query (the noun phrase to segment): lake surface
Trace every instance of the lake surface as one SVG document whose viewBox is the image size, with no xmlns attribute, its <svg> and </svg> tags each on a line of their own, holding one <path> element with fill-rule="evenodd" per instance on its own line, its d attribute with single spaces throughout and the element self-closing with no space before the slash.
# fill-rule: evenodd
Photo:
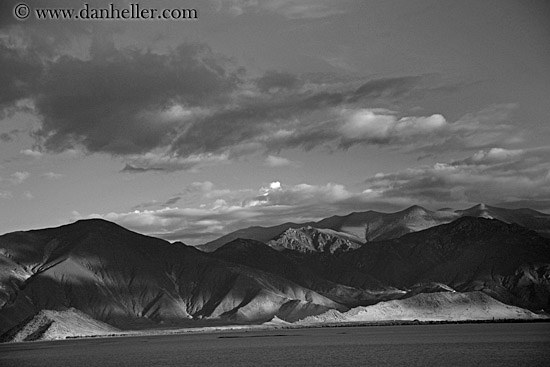
<svg viewBox="0 0 550 367">
<path fill-rule="evenodd" d="M 47 367 L 76 366 L 82 367 L 95 366 L 107 367 L 142 366 L 355 366 L 525 366 L 550 366 L 550 323 L 516 323 L 512 324 L 466 324 L 347 327 L 192 334 L 103 338 L 8 344 L 0 345 L 0 367 L 42 366 Z"/>
</svg>

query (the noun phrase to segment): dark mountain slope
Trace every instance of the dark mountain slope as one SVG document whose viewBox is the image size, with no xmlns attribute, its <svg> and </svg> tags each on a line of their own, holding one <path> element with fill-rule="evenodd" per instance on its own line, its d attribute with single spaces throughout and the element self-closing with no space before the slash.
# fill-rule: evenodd
<svg viewBox="0 0 550 367">
<path fill-rule="evenodd" d="M 386 286 L 374 279 L 370 279 L 370 283 L 367 289 L 362 289 L 346 286 L 329 281 L 308 267 L 298 263 L 288 256 L 258 241 L 243 239 L 237 239 L 216 250 L 212 255 L 223 260 L 259 269 L 288 279 L 304 287 L 312 290 L 334 301 L 350 307 L 372 304 L 382 300 L 388 300 L 402 296 L 402 292 L 392 287 Z"/>
<path fill-rule="evenodd" d="M 239 264 L 224 261 L 182 244 L 171 244 L 162 240 L 134 233 L 112 223 L 101 220 L 87 220 L 56 228 L 0 235 L 0 257 L 4 263 L 0 269 L 2 302 L 0 306 L 0 333 L 43 309 L 64 310 L 72 307 L 96 319 L 124 328 L 155 323 L 180 323 L 203 318 L 244 322 L 268 320 L 275 315 L 284 304 L 296 301 L 312 312 L 323 312 L 330 308 L 346 309 L 333 301 L 278 275 Z"/>
<path fill-rule="evenodd" d="M 535 231 L 545 237 L 550 238 L 550 215 L 526 208 L 516 209 L 508 209 L 485 205 L 486 204 L 479 204 L 465 210 L 457 210 L 456 213 L 462 216 L 480 217 L 499 220 L 506 223 L 514 223 Z"/>
<path fill-rule="evenodd" d="M 436 282 L 446 284 L 459 291 L 482 290 L 500 300 L 531 309 L 549 308 L 550 282 L 550 240 L 542 237 L 535 232 L 515 224 L 507 224 L 497 220 L 481 218 L 464 217 L 453 222 L 403 236 L 398 239 L 370 243 L 355 251 L 343 254 L 337 260 L 338 265 L 331 264 L 330 268 L 354 268 L 376 278 L 385 283 L 400 287 L 409 287 L 417 283 Z"/>
</svg>

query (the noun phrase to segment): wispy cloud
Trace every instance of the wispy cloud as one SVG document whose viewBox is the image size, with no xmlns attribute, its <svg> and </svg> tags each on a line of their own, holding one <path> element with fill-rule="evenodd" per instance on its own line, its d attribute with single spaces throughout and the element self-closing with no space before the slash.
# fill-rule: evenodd
<svg viewBox="0 0 550 367">
<path fill-rule="evenodd" d="M 17 185 L 22 183 L 23 182 L 28 178 L 29 178 L 31 174 L 29 172 L 23 171 L 24 172 L 19 171 L 12 174 L 11 175 L 9 180 L 13 185 Z"/>
<path fill-rule="evenodd" d="M 25 149 L 20 151 L 21 154 L 30 157 L 35 158 L 39 158 L 43 156 L 43 153 L 39 151 L 30 149 Z"/>
<path fill-rule="evenodd" d="M 6 190 L 0 190 L 0 199 L 9 199 L 13 196 L 11 192 Z"/>
<path fill-rule="evenodd" d="M 28 179 L 32 175 L 26 171 L 18 171 L 13 173 L 6 178 L 0 177 L 0 184 L 5 187 L 10 187 L 17 186 L 21 184 Z M 4 190 L 2 196 L 4 198 L 8 198 L 12 197 L 11 191 Z"/>
<path fill-rule="evenodd" d="M 512 150 L 497 148 L 479 151 L 471 156 L 461 160 L 409 169 L 391 173 L 381 173 L 369 178 L 366 182 L 369 188 L 377 192 L 382 196 L 388 198 L 410 198 L 422 202 L 436 203 L 455 202 L 481 202 L 498 203 L 530 200 L 535 202 L 550 197 L 550 147 L 523 150 Z"/>
<path fill-rule="evenodd" d="M 299 165 L 298 163 L 290 160 L 286 158 L 272 155 L 268 155 L 265 160 L 265 165 L 269 167 L 275 168 L 282 167 L 298 167 Z"/>
<path fill-rule="evenodd" d="M 292 19 L 324 18 L 334 15 L 346 13 L 345 0 L 286 0 L 212 0 L 216 6 L 218 11 L 222 11 L 233 16 L 238 16 L 248 12 L 269 12 L 281 15 L 287 18 Z"/>
<path fill-rule="evenodd" d="M 50 180 L 55 180 L 60 179 L 65 176 L 62 174 L 57 173 L 53 172 L 45 172 L 40 176 Z"/>
<path fill-rule="evenodd" d="M 183 170 L 189 170 L 205 166 L 211 164 L 219 164 L 228 161 L 228 154 L 216 154 L 208 153 L 192 155 L 185 157 L 180 157 L 176 155 L 171 155 L 164 153 L 150 153 L 152 152 L 141 155 L 129 156 L 126 164 L 122 171 L 130 173 L 138 173 L 150 171 L 171 172 Z"/>
</svg>

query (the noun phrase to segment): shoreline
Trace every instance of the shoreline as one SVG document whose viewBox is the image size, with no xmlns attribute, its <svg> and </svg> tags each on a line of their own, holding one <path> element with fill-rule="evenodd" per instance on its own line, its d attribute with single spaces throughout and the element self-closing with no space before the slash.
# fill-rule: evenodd
<svg viewBox="0 0 550 367">
<path fill-rule="evenodd" d="M 138 337 L 146 337 L 180 335 L 209 334 L 235 333 L 258 332 L 281 330 L 317 329 L 326 328 L 363 327 L 433 325 L 468 324 L 497 324 L 526 323 L 550 323 L 550 317 L 545 318 L 529 319 L 506 319 L 484 320 L 434 320 L 430 321 L 408 320 L 400 320 L 356 322 L 314 323 L 308 324 L 254 325 L 233 325 L 191 328 L 167 329 L 130 330 L 109 334 L 103 334 L 84 336 L 68 336 L 63 338 L 55 339 L 9 342 L 1 342 L 0 346 L 46 342 L 55 342 L 75 340 L 104 339 L 115 338 Z"/>
</svg>

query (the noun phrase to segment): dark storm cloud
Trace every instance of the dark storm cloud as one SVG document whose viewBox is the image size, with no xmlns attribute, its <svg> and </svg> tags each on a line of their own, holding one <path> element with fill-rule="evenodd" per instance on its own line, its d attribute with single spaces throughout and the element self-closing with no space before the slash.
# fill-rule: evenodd
<svg viewBox="0 0 550 367">
<path fill-rule="evenodd" d="M 0 43 L 0 111 L 5 111 L 6 108 L 12 107 L 18 100 L 28 97 L 36 86 L 36 84 L 42 73 L 42 65 L 40 60 L 35 54 L 22 50 L 9 47 L 5 43 Z"/>
<path fill-rule="evenodd" d="M 80 147 L 89 152 L 100 152 L 127 157 L 124 172 L 167 171 L 191 169 L 206 162 L 222 161 L 235 156 L 259 152 L 269 152 L 289 148 L 309 149 L 341 139 L 342 116 L 335 116 L 333 109 L 381 99 L 390 100 L 401 97 L 414 88 L 421 77 L 401 77 L 372 80 L 357 87 L 357 82 L 350 83 L 305 81 L 289 73 L 270 71 L 258 78 L 247 80 L 244 72 L 202 44 L 185 44 L 166 54 L 128 49 L 117 49 L 109 36 L 96 36 L 91 44 L 89 58 L 67 55 L 51 58 L 33 49 L 32 43 L 21 49 L 10 48 L 4 42 L 0 56 L 1 80 L 6 87 L 0 91 L 0 107 L 6 112 L 22 99 L 32 100 L 35 114 L 41 117 L 41 126 L 32 134 L 44 151 L 59 152 Z M 338 123 L 327 123 L 326 119 L 339 119 Z M 352 141 L 345 148 L 361 141 Z"/>
<path fill-rule="evenodd" d="M 118 155 L 147 152 L 159 146 L 167 146 L 180 130 L 192 123 L 190 108 L 201 108 L 213 104 L 224 104 L 239 82 L 238 72 L 228 66 L 227 60 L 213 54 L 207 46 L 199 44 L 184 44 L 166 55 L 127 49 L 118 51 L 108 42 L 97 42 L 92 45 L 90 58 L 85 60 L 66 55 L 50 61 L 40 56 L 29 47 L 15 48 L 2 41 L 0 45 L 0 113 L 6 113 L 14 110 L 19 100 L 28 99 L 32 101 L 36 112 L 41 118 L 41 127 L 32 134 L 46 150 L 58 152 L 82 146 L 89 152 L 103 152 Z"/>
<path fill-rule="evenodd" d="M 502 138 L 489 127 L 483 127 L 472 118 L 452 124 L 439 115 L 412 117 L 401 117 L 395 112 L 381 107 L 398 104 L 411 96 L 438 87 L 431 76 L 405 76 L 369 80 L 359 84 L 355 81 L 316 82 L 312 77 L 303 79 L 288 73 L 270 71 L 255 79 L 247 78 L 246 73 L 202 44 L 185 44 L 165 54 L 131 49 L 117 49 L 109 38 L 96 37 L 92 43 L 89 57 L 84 59 L 66 55 L 53 59 L 38 58 L 28 51 L 11 49 L 4 44 L 0 62 L 3 71 L 0 77 L 7 87 L 0 92 L 0 105 L 6 110 L 22 99 L 31 99 L 36 113 L 41 117 L 41 126 L 32 134 L 45 151 L 59 152 L 82 147 L 87 152 L 100 152 L 125 157 L 124 172 L 168 171 L 187 170 L 206 164 L 225 161 L 233 157 L 256 153 L 270 153 L 292 148 L 308 150 L 324 145 L 332 149 L 347 149 L 356 144 L 393 145 L 402 147 L 417 146 L 422 140 L 418 138 L 430 136 L 429 148 L 436 146 L 477 147 L 483 144 L 471 144 L 472 137 L 483 128 L 486 138 L 482 143 L 491 144 L 494 139 Z M 457 141 L 450 145 L 449 136 Z M 496 113 L 490 110 L 489 118 Z"/>
<path fill-rule="evenodd" d="M 218 101 L 233 89 L 239 81 L 236 75 L 226 70 L 206 46 L 195 44 L 181 46 L 167 55 L 131 50 L 113 50 L 93 55 L 89 61 L 66 56 L 52 63 L 41 85 L 35 102 L 37 111 L 43 117 L 42 128 L 34 134 L 48 151 L 60 151 L 82 145 L 90 152 L 104 152 L 119 155 L 147 152 L 157 147 L 166 145 L 184 125 L 181 110 L 175 112 L 170 110 L 173 106 L 204 106 Z"/>
</svg>

